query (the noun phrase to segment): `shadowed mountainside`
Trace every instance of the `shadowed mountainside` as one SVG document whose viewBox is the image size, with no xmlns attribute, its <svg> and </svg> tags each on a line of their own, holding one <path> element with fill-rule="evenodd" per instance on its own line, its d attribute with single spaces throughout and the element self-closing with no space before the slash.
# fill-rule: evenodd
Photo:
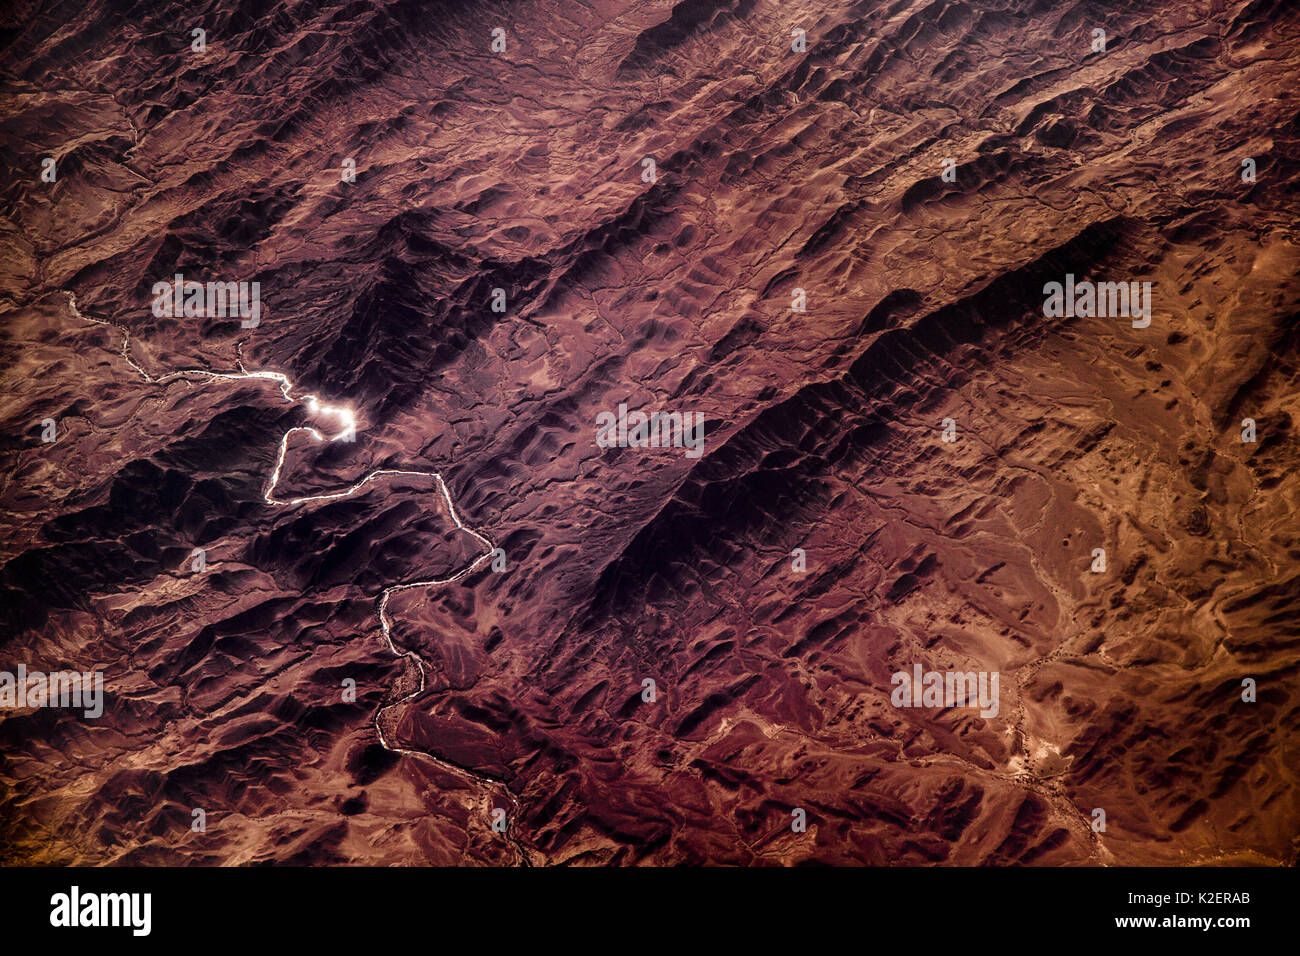
<svg viewBox="0 0 1300 956">
<path fill-rule="evenodd" d="M 1172 3 L 702 0 L 594 3 L 38 2 L 0 22 L 0 250 L 0 668 L 104 670 L 105 715 L 33 708 L 0 714 L 0 860 L 12 863 L 364 863 L 1093 864 L 1296 863 L 1300 815 L 1300 561 L 1298 244 L 1300 8 L 1282 1 Z M 378 468 L 398 470 L 341 499 L 272 504 L 265 496 L 286 431 L 334 424 L 263 379 L 162 378 L 173 369 L 273 370 L 357 416 L 355 443 L 290 435 L 275 496 L 286 501 L 347 489 Z M 892 707 L 891 673 L 923 669 L 999 672 L 1000 712 Z M 1153 283 L 1150 327 L 1118 317 L 1045 318 L 1043 287 L 1065 277 Z M 618 407 L 702 413 L 706 450 L 597 447 L 595 418 Z M 151 289 L 174 276 L 260 283 L 263 318 L 155 316 Z M 393 593 L 390 652 L 376 606 L 387 587 L 460 575 L 455 582 Z M 506 570 L 494 571 L 474 530 L 505 551 Z"/>
</svg>

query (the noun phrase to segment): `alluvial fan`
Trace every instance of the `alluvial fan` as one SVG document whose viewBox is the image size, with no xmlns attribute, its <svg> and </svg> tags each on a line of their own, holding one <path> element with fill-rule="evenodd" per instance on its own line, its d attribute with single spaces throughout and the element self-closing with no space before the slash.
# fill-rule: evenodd
<svg viewBox="0 0 1300 956">
<path fill-rule="evenodd" d="M 191 3 L 59 0 L 21 5 L 0 19 L 0 309 L 0 863 L 797 864 L 1295 864 L 1300 853 L 1300 484 L 1296 421 L 1300 414 L 1300 6 L 1286 1 L 794 0 Z"/>
</svg>

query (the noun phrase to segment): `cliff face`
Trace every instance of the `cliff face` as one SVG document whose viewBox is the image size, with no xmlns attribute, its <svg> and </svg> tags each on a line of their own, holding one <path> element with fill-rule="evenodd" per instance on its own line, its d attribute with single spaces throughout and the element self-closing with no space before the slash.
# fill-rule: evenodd
<svg viewBox="0 0 1300 956">
<path fill-rule="evenodd" d="M 1280 863 L 1297 859 L 1300 606 L 1297 350 L 1300 8 L 1279 2 L 630 2 L 180 4 L 86 0 L 29 5 L 1 25 L 0 223 L 0 671 L 103 671 L 104 715 L 33 705 L 0 710 L 0 860 L 45 863 Z M 996 706 L 900 706 L 898 678 L 920 672 L 998 677 Z M 1149 314 L 1107 289 L 1089 307 L 1077 290 L 1107 281 L 1150 294 Z M 207 283 L 257 299 L 257 316 L 209 300 Z M 178 275 L 203 287 L 168 312 L 159 302 Z M 623 427 L 598 444 L 598 422 L 623 406 Z"/>
</svg>

